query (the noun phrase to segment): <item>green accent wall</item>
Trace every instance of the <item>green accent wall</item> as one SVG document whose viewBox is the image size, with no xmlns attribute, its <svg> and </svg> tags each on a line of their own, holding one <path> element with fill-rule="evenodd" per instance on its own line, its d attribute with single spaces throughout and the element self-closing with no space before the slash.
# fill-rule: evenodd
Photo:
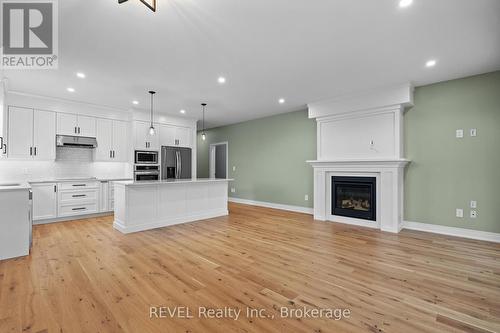
<svg viewBox="0 0 500 333">
<path fill-rule="evenodd" d="M 415 89 L 415 105 L 404 116 L 406 157 L 412 161 L 405 173 L 405 220 L 500 233 L 500 71 L 486 74 L 419 87 Z M 313 169 L 304 161 L 316 159 L 316 121 L 307 118 L 307 110 L 273 116 L 208 130 L 206 142 L 198 134 L 198 177 L 208 177 L 208 159 L 209 143 L 229 141 L 229 176 L 235 179 L 231 186 L 237 190 L 229 196 L 245 199 L 305 207 L 313 207 Z M 477 201 L 477 219 L 470 219 L 470 200 Z M 455 208 L 464 208 L 464 218 L 455 218 Z M 455 138 L 456 129 L 464 129 L 464 139 Z M 470 128 L 477 128 L 477 137 L 469 137 Z M 305 194 L 309 195 L 309 201 L 304 200 Z"/>
<path fill-rule="evenodd" d="M 236 180 L 229 185 L 236 189 L 236 193 L 229 193 L 231 197 L 305 207 L 313 207 L 313 169 L 304 161 L 315 159 L 316 155 L 316 120 L 308 119 L 307 111 L 300 111 L 273 116 L 208 130 L 206 141 L 201 140 L 201 136 L 198 132 L 198 145 L 197 166 L 199 178 L 209 177 L 209 144 L 227 141 L 229 150 L 229 177 Z M 309 195 L 309 201 L 304 200 L 305 194 Z M 235 165 L 237 170 L 232 171 Z"/>
<path fill-rule="evenodd" d="M 406 170 L 405 183 L 405 220 L 500 233 L 500 72 L 496 72 L 419 87 L 415 91 L 415 106 L 404 115 L 406 156 L 413 161 Z M 477 200 L 477 219 L 470 219 L 470 200 Z M 455 208 L 464 208 L 464 218 L 455 218 Z M 454 132 L 458 129 L 464 129 L 464 138 L 457 139 Z M 471 128 L 477 128 L 477 137 L 470 137 L 469 132 Z"/>
</svg>

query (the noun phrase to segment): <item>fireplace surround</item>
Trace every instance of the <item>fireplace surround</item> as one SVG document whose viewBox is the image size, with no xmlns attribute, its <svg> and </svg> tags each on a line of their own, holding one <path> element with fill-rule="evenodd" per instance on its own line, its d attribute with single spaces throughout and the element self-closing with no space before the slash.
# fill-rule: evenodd
<svg viewBox="0 0 500 333">
<path fill-rule="evenodd" d="M 401 85 L 314 103 L 308 105 L 310 118 L 315 118 L 317 122 L 317 160 L 307 161 L 314 169 L 314 218 L 318 220 L 345 223 L 380 229 L 389 232 L 397 233 L 402 229 L 404 182 L 404 169 L 410 161 L 404 158 L 403 123 L 404 114 L 413 103 L 413 87 L 409 84 Z M 370 184 L 365 184 L 364 192 L 354 197 L 348 187 L 337 193 L 335 180 L 358 180 L 363 179 L 370 179 Z M 338 201 L 338 195 L 345 196 Z M 373 202 L 366 202 L 366 196 Z"/>
</svg>

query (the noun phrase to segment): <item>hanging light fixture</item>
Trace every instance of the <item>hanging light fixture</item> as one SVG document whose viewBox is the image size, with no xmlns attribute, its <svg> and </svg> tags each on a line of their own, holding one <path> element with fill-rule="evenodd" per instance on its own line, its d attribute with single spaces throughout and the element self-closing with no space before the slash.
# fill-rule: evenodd
<svg viewBox="0 0 500 333">
<path fill-rule="evenodd" d="M 201 136 L 203 141 L 207 140 L 206 139 L 205 126 L 205 109 L 207 105 L 206 103 L 202 103 L 202 112 L 203 116 L 202 125 L 202 136 Z"/>
<path fill-rule="evenodd" d="M 154 94 L 157 92 L 153 91 L 149 91 L 149 93 L 151 96 L 151 112 L 150 123 L 149 134 L 152 136 L 156 135 L 155 134 L 155 130 L 153 120 L 153 116 L 154 98 Z"/>
<path fill-rule="evenodd" d="M 147 6 L 148 8 L 154 12 L 156 12 L 156 0 L 140 0 L 143 4 Z M 121 4 L 128 1 L 129 0 L 118 0 L 118 3 Z"/>
</svg>

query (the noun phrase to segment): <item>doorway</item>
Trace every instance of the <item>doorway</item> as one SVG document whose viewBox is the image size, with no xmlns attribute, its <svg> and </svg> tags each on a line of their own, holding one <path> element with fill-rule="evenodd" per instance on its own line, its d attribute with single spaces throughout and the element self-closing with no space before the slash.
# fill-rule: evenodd
<svg viewBox="0 0 500 333">
<path fill-rule="evenodd" d="M 223 142 L 219 143 L 210 144 L 209 151 L 209 178 L 224 179 L 228 178 L 228 142 Z"/>
</svg>

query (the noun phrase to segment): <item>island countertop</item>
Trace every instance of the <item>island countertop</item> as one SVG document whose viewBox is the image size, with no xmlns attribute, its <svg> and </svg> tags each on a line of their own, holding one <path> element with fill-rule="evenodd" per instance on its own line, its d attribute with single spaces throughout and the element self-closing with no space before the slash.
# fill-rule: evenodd
<svg viewBox="0 0 500 333">
<path fill-rule="evenodd" d="M 115 185 L 136 186 L 141 186 L 162 185 L 180 184 L 195 183 L 197 184 L 202 183 L 213 183 L 233 181 L 235 179 L 227 179 L 205 178 L 195 178 L 191 179 L 172 179 L 152 181 L 115 181 L 114 183 Z"/>
</svg>

